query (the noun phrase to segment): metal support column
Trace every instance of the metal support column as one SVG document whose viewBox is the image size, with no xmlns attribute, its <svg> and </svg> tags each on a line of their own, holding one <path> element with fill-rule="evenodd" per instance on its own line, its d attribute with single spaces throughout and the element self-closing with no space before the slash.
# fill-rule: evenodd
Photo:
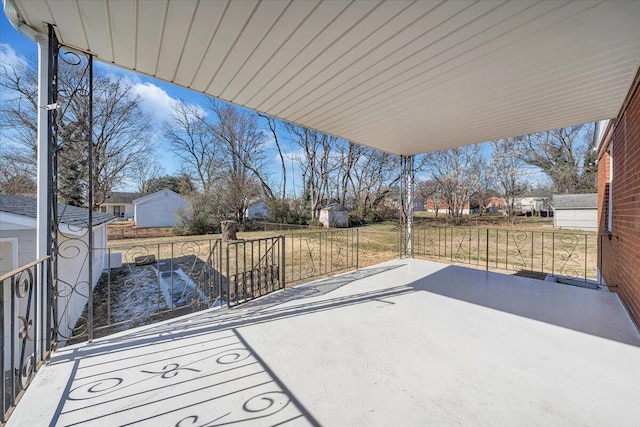
<svg viewBox="0 0 640 427">
<path fill-rule="evenodd" d="M 400 251 L 400 255 L 406 257 L 413 257 L 413 215 L 414 193 L 414 155 L 408 156 L 401 156 L 402 180 L 402 192 L 401 196 L 402 200 L 402 213 L 400 239 L 401 244 Z"/>
</svg>

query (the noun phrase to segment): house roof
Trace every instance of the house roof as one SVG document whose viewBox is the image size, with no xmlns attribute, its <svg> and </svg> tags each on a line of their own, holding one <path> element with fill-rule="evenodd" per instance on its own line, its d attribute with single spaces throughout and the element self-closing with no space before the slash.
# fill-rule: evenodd
<svg viewBox="0 0 640 427">
<path fill-rule="evenodd" d="M 616 117 L 631 86 L 640 62 L 640 1 L 573 0 L 569 1 L 351 1 L 347 0 L 233 1 L 164 0 L 161 7 L 154 1 L 90 1 L 4 0 L 6 14 L 16 26 L 25 25 L 44 35 L 47 31 L 46 23 L 52 24 L 61 43 L 92 54 L 95 58 L 320 131 L 391 153 L 409 155 Z"/>
<path fill-rule="evenodd" d="M 151 193 L 127 192 L 109 192 L 106 197 L 104 203 L 113 204 L 132 204 L 135 200 L 148 195 Z"/>
<path fill-rule="evenodd" d="M 36 219 L 37 217 L 37 202 L 35 198 L 0 194 L 0 212 L 5 212 L 10 214 L 23 216 Z M 58 221 L 69 226 L 79 226 L 86 228 L 89 210 L 60 203 L 58 203 Z M 92 220 L 94 226 L 103 224 L 115 219 L 113 216 L 105 213 L 94 212 Z"/>
<path fill-rule="evenodd" d="M 335 203 L 331 204 L 322 208 L 321 209 L 321 210 L 334 211 L 347 211 L 347 209 L 342 205 L 338 203 Z"/>
<path fill-rule="evenodd" d="M 554 194 L 552 200 L 552 205 L 555 210 L 578 209 L 597 209 L 597 193 L 589 193 L 585 194 Z"/>
<path fill-rule="evenodd" d="M 141 193 L 141 197 L 139 197 L 133 200 L 134 205 L 135 204 L 144 200 L 147 200 L 159 195 L 165 193 L 177 196 L 186 201 L 185 197 L 171 190 L 167 189 L 163 189 L 153 193 Z M 132 193 L 130 194 L 134 194 L 136 193 Z"/>
</svg>

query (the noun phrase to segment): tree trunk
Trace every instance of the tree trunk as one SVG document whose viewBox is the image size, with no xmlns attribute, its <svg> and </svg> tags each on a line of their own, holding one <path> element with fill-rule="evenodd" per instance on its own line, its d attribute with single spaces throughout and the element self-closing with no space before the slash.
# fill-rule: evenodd
<svg viewBox="0 0 640 427">
<path fill-rule="evenodd" d="M 236 234 L 238 230 L 238 223 L 235 221 L 221 221 L 222 239 L 223 242 L 238 240 Z"/>
</svg>

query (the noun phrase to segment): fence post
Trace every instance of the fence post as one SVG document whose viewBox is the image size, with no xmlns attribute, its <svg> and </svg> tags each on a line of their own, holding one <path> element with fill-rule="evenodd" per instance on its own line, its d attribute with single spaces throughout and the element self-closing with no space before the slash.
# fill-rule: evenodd
<svg viewBox="0 0 640 427">
<path fill-rule="evenodd" d="M 283 289 L 287 286 L 285 284 L 286 276 L 285 278 L 286 274 L 285 262 L 286 258 L 285 253 L 285 237 L 284 235 L 280 235 L 279 237 L 281 241 L 281 264 L 280 268 L 281 278 L 281 285 Z"/>
<path fill-rule="evenodd" d="M 356 270 L 360 269 L 359 268 L 359 229 L 356 228 Z"/>
<path fill-rule="evenodd" d="M 226 247 L 226 268 L 227 278 L 226 282 L 227 298 L 227 307 L 229 308 L 231 307 L 230 292 L 230 270 L 229 249 L 229 245 L 227 242 Z"/>
<path fill-rule="evenodd" d="M 487 227 L 486 232 L 486 255 L 485 268 L 487 272 L 489 269 L 489 230 Z"/>
</svg>

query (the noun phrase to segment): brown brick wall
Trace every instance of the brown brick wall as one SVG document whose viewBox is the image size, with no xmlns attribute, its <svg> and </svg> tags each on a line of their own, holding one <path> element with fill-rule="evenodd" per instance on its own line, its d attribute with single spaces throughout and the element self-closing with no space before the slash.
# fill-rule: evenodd
<svg viewBox="0 0 640 427">
<path fill-rule="evenodd" d="M 640 326 L 640 91 L 636 91 L 625 110 L 618 119 L 618 124 L 610 138 L 605 143 L 607 147 L 612 146 L 613 177 L 610 190 L 609 185 L 609 155 L 604 149 L 600 153 L 598 167 L 598 183 L 600 252 L 599 267 L 603 278 L 610 289 L 618 293 L 634 321 L 636 326 Z M 608 201 L 611 191 L 613 204 L 612 209 L 613 215 L 611 234 L 606 231 Z"/>
</svg>

